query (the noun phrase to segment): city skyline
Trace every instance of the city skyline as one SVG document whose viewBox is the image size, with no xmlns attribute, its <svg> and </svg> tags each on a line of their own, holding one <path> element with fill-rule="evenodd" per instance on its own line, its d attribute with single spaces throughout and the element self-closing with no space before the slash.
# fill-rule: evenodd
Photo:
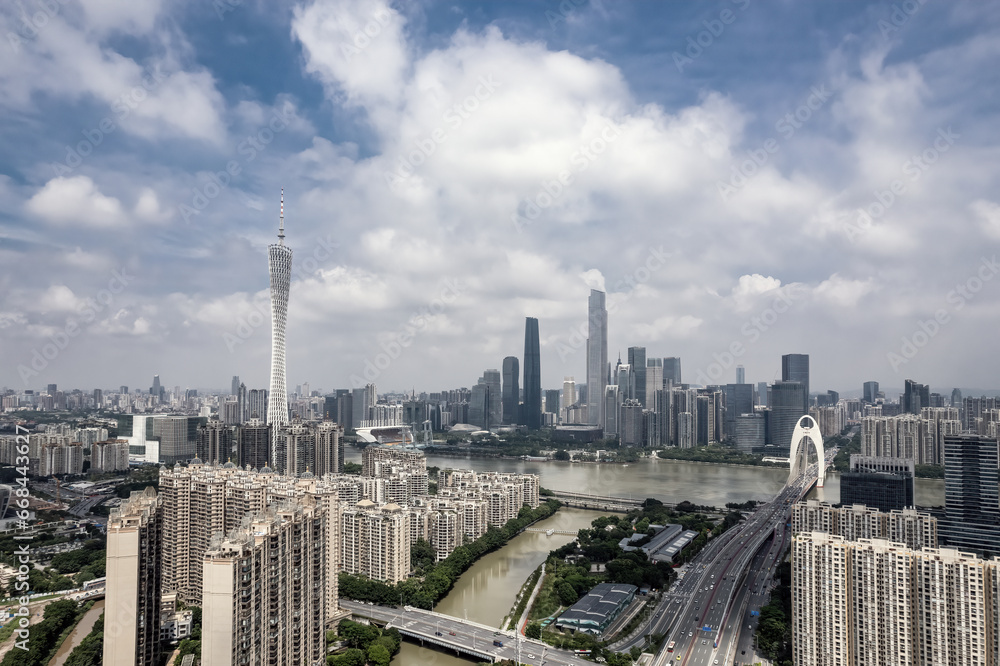
<svg viewBox="0 0 1000 666">
<path fill-rule="evenodd" d="M 6 88 L 0 197 L 4 300 L 0 307 L 0 386 L 142 386 L 158 372 L 188 386 L 220 386 L 238 372 L 249 386 L 266 386 L 268 284 L 260 269 L 273 233 L 272 200 L 284 184 L 296 224 L 288 326 L 297 341 L 288 351 L 288 381 L 346 387 L 388 348 L 400 351 L 372 380 L 387 388 L 464 386 L 522 346 L 521 317 L 539 317 L 542 386 L 585 377 L 586 295 L 594 286 L 607 291 L 609 356 L 642 345 L 650 356 L 683 357 L 688 379 L 706 371 L 736 343 L 745 349 L 717 380 L 731 383 L 738 363 L 750 382 L 777 380 L 777 359 L 791 349 L 811 354 L 813 386 L 845 389 L 862 376 L 891 387 L 909 377 L 933 386 L 992 386 L 992 367 L 978 358 L 1000 297 L 992 251 L 1000 229 L 992 156 L 998 143 L 989 66 L 1000 13 L 994 6 L 928 3 L 909 13 L 892 4 L 795 6 L 778 11 L 741 2 L 678 6 L 571 3 L 547 9 L 532 3 L 392 4 L 343 1 L 197 7 L 165 2 L 106 11 L 91 3 L 56 13 L 35 31 L 14 9 L 0 11 L 9 50 L 0 74 Z M 780 33 L 783 51 L 758 48 Z M 268 43 L 267 64 L 252 46 Z"/>
</svg>

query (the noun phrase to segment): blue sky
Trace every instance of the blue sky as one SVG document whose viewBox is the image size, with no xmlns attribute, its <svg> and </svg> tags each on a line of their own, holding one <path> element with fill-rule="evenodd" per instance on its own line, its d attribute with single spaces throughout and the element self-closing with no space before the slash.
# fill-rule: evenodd
<svg viewBox="0 0 1000 666">
<path fill-rule="evenodd" d="M 289 309 L 289 381 L 327 390 L 374 378 L 380 389 L 438 390 L 474 384 L 483 371 L 522 351 L 524 316 L 540 318 L 543 385 L 556 388 L 566 375 L 584 379 L 586 302 L 592 286 L 608 290 L 610 357 L 641 344 L 650 356 L 682 356 L 687 382 L 733 382 L 737 362 L 746 366 L 748 382 L 775 380 L 783 352 L 811 353 L 814 389 L 855 389 L 868 378 L 896 387 L 911 377 L 944 392 L 954 386 L 997 387 L 991 349 L 1000 309 L 997 127 L 1000 6 L 969 2 L 534 2 L 229 1 L 120 3 L 108 0 L 25 1 L 0 8 L 0 111 L 0 384 L 13 388 L 147 386 L 156 372 L 168 386 L 224 387 L 233 373 L 262 388 L 269 373 L 266 246 L 276 234 L 279 189 L 285 187 L 288 237 L 296 268 Z"/>
</svg>

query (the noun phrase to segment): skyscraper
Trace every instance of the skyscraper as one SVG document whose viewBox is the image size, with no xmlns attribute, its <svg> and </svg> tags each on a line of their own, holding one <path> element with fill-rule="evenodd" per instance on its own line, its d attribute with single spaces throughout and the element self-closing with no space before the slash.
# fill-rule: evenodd
<svg viewBox="0 0 1000 666">
<path fill-rule="evenodd" d="M 745 384 L 745 368 L 741 365 L 737 365 L 736 370 L 736 384 L 741 384 L 739 385 Z"/>
<path fill-rule="evenodd" d="M 240 380 L 238 375 L 233 375 L 231 383 L 231 395 L 235 396 L 239 394 Z"/>
<path fill-rule="evenodd" d="M 647 372 L 646 349 L 643 347 L 630 347 L 627 351 L 628 364 L 631 366 L 634 380 L 634 396 L 640 403 L 644 407 L 648 407 L 647 400 L 647 391 L 646 380 Z"/>
<path fill-rule="evenodd" d="M 863 401 L 873 405 L 879 394 L 879 383 L 876 381 L 869 381 L 863 383 Z"/>
<path fill-rule="evenodd" d="M 528 428 L 536 430 L 541 428 L 542 400 L 540 370 L 540 348 L 538 322 L 537 318 L 527 317 L 525 324 L 524 351 L 524 393 L 525 397 L 523 409 L 524 423 Z"/>
<path fill-rule="evenodd" d="M 283 194 L 282 188 L 280 205 L 278 243 L 270 245 L 268 249 L 272 328 L 271 365 L 270 387 L 266 423 L 272 426 L 272 436 L 277 443 L 281 427 L 289 423 L 288 400 L 286 382 L 285 351 L 285 336 L 292 258 L 292 250 L 284 245 Z"/>
<path fill-rule="evenodd" d="M 796 381 L 780 381 L 773 384 L 770 389 L 770 409 L 769 430 L 771 434 L 771 444 L 783 450 L 790 450 L 792 436 L 797 422 L 803 414 L 802 410 L 803 406 L 802 395 L 804 391 L 802 384 Z"/>
<path fill-rule="evenodd" d="M 782 381 L 787 382 L 793 381 L 798 382 L 802 385 L 803 394 L 802 399 L 802 411 L 800 415 L 804 415 L 809 413 L 809 393 L 810 389 L 809 374 L 809 354 L 787 354 L 782 356 Z"/>
<path fill-rule="evenodd" d="M 607 379 L 608 358 L 607 353 L 607 326 L 608 322 L 605 292 L 591 289 L 588 305 L 587 373 L 587 418 L 589 424 L 596 425 L 605 423 L 604 408 Z"/>
<path fill-rule="evenodd" d="M 920 414 L 922 408 L 930 406 L 930 398 L 929 385 L 921 384 L 912 380 L 908 379 L 905 382 L 902 409 L 903 412 L 913 414 Z"/>
<path fill-rule="evenodd" d="M 960 434 L 944 436 L 945 491 L 946 517 L 941 531 L 948 546 L 968 550 L 995 555 L 1000 551 L 1000 490 L 998 486 L 998 439 L 971 434 Z"/>
<path fill-rule="evenodd" d="M 519 362 L 517 357 L 513 356 L 503 358 L 502 371 L 502 423 L 506 425 L 515 424 L 519 422 L 519 398 L 520 394 L 519 383 Z"/>
<path fill-rule="evenodd" d="M 671 381 L 675 386 L 679 386 L 682 382 L 681 373 L 681 359 L 678 357 L 668 357 L 663 359 L 663 378 L 664 384 Z"/>
<path fill-rule="evenodd" d="M 576 403 L 576 389 L 574 377 L 564 377 L 564 381 L 562 395 L 562 400 L 561 409 L 564 411 L 571 406 Z"/>
</svg>

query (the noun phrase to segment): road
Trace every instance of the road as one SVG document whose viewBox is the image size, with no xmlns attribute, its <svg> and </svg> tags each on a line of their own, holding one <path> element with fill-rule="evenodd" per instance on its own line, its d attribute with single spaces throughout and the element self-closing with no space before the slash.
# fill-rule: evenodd
<svg viewBox="0 0 1000 666">
<path fill-rule="evenodd" d="M 814 463 L 800 477 L 789 484 L 771 501 L 756 508 L 745 521 L 712 540 L 690 564 L 683 575 L 663 597 L 646 628 L 629 640 L 613 645 L 617 651 L 626 651 L 633 645 L 644 645 L 646 635 L 662 634 L 667 637 L 663 648 L 654 661 L 657 666 L 672 664 L 686 666 L 743 663 L 752 661 L 751 641 L 756 618 L 750 614 L 767 602 L 773 575 L 790 541 L 790 507 L 807 493 L 815 479 L 816 467 Z M 826 451 L 827 460 L 831 460 L 837 450 Z M 675 644 L 671 652 L 666 648 L 672 640 Z"/>
<path fill-rule="evenodd" d="M 409 607 L 399 608 L 371 605 L 365 603 L 341 599 L 340 606 L 356 615 L 372 619 L 380 625 L 385 624 L 423 640 L 457 652 L 478 653 L 480 660 L 518 659 L 518 640 L 514 631 L 502 632 L 496 628 L 429 611 Z M 592 666 L 593 662 L 585 660 L 568 651 L 555 649 L 539 641 L 521 637 L 519 662 L 536 666 L 546 665 L 557 666 Z M 494 646 L 494 641 L 502 642 L 502 646 Z"/>
</svg>

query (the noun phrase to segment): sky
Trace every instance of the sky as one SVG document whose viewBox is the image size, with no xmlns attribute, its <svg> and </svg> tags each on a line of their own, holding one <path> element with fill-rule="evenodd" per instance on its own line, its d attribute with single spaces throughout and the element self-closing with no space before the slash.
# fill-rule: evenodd
<svg viewBox="0 0 1000 666">
<path fill-rule="evenodd" d="M 375 382 L 380 391 L 435 391 L 471 385 L 509 354 L 523 358 L 524 317 L 539 318 L 543 389 L 560 387 L 565 376 L 586 381 L 587 298 L 592 287 L 608 292 L 610 360 L 643 345 L 648 357 L 680 356 L 686 383 L 732 383 L 739 363 L 750 382 L 779 380 L 782 353 L 809 353 L 812 390 L 858 390 L 865 379 L 896 388 L 912 378 L 945 393 L 953 386 L 995 388 L 998 361 L 993 349 L 1000 313 L 1000 159 L 1000 4 L 974 2 L 606 2 L 386 2 L 379 0 L 144 0 L 20 0 L 0 7 L 0 386 L 14 389 L 148 387 L 157 373 L 165 386 L 224 388 L 236 374 L 251 388 L 267 386 L 270 369 L 267 245 L 276 241 L 282 187 L 287 241 L 294 253 L 287 333 L 288 383 L 327 391 Z"/>
</svg>

